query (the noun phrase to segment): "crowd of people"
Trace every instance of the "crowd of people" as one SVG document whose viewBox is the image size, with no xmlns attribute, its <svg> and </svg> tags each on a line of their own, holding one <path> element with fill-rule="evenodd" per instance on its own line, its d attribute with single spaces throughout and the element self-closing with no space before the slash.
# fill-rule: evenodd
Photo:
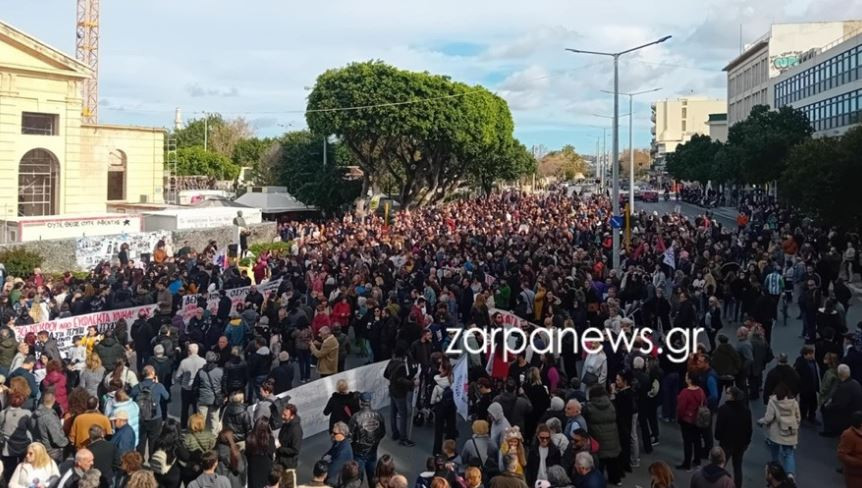
<svg viewBox="0 0 862 488">
<path fill-rule="evenodd" d="M 372 216 L 280 225 L 281 240 L 292 242 L 290 253 L 256 255 L 249 270 L 224 263 L 218 242 L 197 250 L 185 243 L 175 252 L 161 242 L 147 262 L 135 262 L 123 251 L 81 280 L 68 272 L 58 280 L 37 271 L 26 279 L 6 277 L 1 303 L 0 360 L 3 388 L 0 436 L 4 480 L 11 486 L 258 487 L 327 486 L 357 488 L 601 487 L 620 483 L 660 441 L 660 420 L 678 422 L 685 450 L 677 470 L 696 470 L 691 486 L 742 486 L 741 465 L 756 422 L 764 427 L 773 462 L 764 468 L 769 486 L 792 486 L 800 422 L 816 422 L 820 410 L 823 436 L 841 436 L 838 452 L 848 483 L 862 480 L 862 336 L 845 321 L 851 298 L 847 284 L 858 265 L 851 236 L 820 228 L 766 201 L 750 205 L 744 224 L 727 227 L 707 213 L 695 219 L 644 212 L 632 216 L 633 234 L 613 270 L 609 200 L 555 190 L 533 194 L 510 191 L 397 214 L 391 222 Z M 497 342 L 481 353 L 469 353 L 469 432 L 460 431 L 453 370 L 458 358 L 446 354 L 451 328 L 463 328 L 465 342 L 503 326 L 504 314 L 516 314 L 525 330 L 605 329 L 609 338 L 648 327 L 661 339 L 673 328 L 705 328 L 707 339 L 681 364 L 657 352 L 613 350 L 606 339 L 599 354 L 581 355 L 570 341 L 557 351 L 508 355 Z M 353 392 L 343 378 L 320 410 L 299 412 L 288 396 L 293 387 L 343 371 L 354 364 L 387 362 L 383 374 L 389 385 L 389 421 L 373 408 L 372 392 Z M 49 329 L 22 336 L 15 329 L 57 318 L 142 305 L 152 305 L 157 312 L 107 326 L 93 326 L 61 348 Z M 791 367 L 786 351 L 772 351 L 772 333 L 787 295 L 800 312 L 806 345 Z M 406 449 L 415 448 L 414 427 L 431 426 L 434 441 L 423 473 L 413 473 L 378 448 L 387 435 Z M 331 448 L 314 454 L 313 480 L 296 480 L 300 458 L 307 462 L 301 416 L 328 416 Z M 647 467 L 654 488 L 673 486 L 674 469 L 658 460 Z M 754 422 L 749 403 L 763 397 L 766 414 Z M 232 303 L 228 290 L 249 287 L 240 303 Z M 207 303 L 207 292 L 219 295 L 217 303 Z M 183 304 L 197 295 L 191 314 Z M 279 284 L 261 292 L 261 283 Z"/>
</svg>

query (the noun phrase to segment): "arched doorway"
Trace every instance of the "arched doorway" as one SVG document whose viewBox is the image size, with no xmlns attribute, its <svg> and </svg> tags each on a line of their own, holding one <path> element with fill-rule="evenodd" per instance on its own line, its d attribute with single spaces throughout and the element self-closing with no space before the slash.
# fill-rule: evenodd
<svg viewBox="0 0 862 488">
<path fill-rule="evenodd" d="M 121 150 L 117 149 L 110 152 L 108 159 L 107 178 L 107 201 L 118 201 L 126 199 L 126 175 L 127 159 L 126 154 Z"/>
<path fill-rule="evenodd" d="M 32 216 L 53 215 L 57 213 L 59 169 L 59 163 L 55 155 L 46 149 L 39 148 L 28 151 L 22 158 L 19 165 L 18 196 L 18 216 Z"/>
</svg>

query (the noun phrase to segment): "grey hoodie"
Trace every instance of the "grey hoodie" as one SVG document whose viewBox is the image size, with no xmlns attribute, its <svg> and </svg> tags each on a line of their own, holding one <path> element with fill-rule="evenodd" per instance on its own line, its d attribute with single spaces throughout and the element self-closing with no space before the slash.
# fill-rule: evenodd
<svg viewBox="0 0 862 488">
<path fill-rule="evenodd" d="M 63 449 L 69 444 L 69 440 L 64 433 L 61 422 L 54 410 L 41 404 L 35 411 L 32 416 L 32 420 L 34 441 L 44 444 L 51 458 L 58 461 L 63 459 Z"/>
<path fill-rule="evenodd" d="M 492 442 L 499 447 L 502 435 L 511 425 L 504 415 L 502 406 L 496 402 L 492 402 L 488 408 L 488 413 L 492 420 L 490 436 Z"/>
</svg>

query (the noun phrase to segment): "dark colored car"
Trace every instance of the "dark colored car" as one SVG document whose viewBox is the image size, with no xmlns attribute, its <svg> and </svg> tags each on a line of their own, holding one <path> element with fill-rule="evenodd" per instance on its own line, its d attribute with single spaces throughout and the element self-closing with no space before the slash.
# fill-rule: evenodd
<svg viewBox="0 0 862 488">
<path fill-rule="evenodd" d="M 658 191 L 654 190 L 645 190 L 641 192 L 641 197 L 642 201 L 647 202 L 659 202 L 659 195 Z"/>
</svg>

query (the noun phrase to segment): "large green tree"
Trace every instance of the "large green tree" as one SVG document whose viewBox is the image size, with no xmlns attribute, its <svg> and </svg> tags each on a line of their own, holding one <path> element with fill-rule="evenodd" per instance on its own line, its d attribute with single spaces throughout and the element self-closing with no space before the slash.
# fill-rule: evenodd
<svg viewBox="0 0 862 488">
<path fill-rule="evenodd" d="M 195 175 L 212 177 L 218 180 L 232 180 L 238 177 L 240 172 L 240 167 L 237 165 L 228 157 L 213 151 L 205 151 L 202 146 L 191 146 L 178 149 L 177 154 L 177 173 L 181 176 L 186 176 Z"/>
<path fill-rule="evenodd" d="M 675 179 L 683 181 L 696 181 L 705 185 L 711 178 L 716 154 L 721 148 L 721 144 L 704 135 L 694 135 L 690 140 L 677 146 L 674 152 L 669 154 L 667 158 L 667 170 Z"/>
<path fill-rule="evenodd" d="M 281 185 L 286 186 L 288 192 L 305 204 L 315 206 L 327 212 L 333 212 L 343 209 L 354 201 L 360 194 L 361 182 L 345 180 L 346 167 L 355 164 L 351 154 L 340 142 L 327 144 L 327 165 L 323 166 L 323 137 L 314 135 L 308 131 L 295 131 L 286 133 L 277 141 L 277 145 L 268 147 L 267 154 L 263 156 L 256 177 L 259 183 Z"/>
<path fill-rule="evenodd" d="M 801 209 L 826 225 L 834 225 L 857 231 L 862 229 L 862 208 L 859 204 L 859 189 L 862 184 L 862 167 L 859 156 L 862 152 L 862 127 L 856 127 L 839 138 L 810 139 L 795 146 L 789 152 L 786 168 L 780 181 L 780 196 L 785 204 Z"/>
<path fill-rule="evenodd" d="M 730 127 L 728 135 L 728 143 L 739 150 L 735 153 L 739 159 L 739 168 L 747 183 L 756 184 L 770 183 L 780 178 L 786 166 L 786 159 L 792 147 L 810 138 L 813 131 L 807 118 L 801 111 L 788 106 L 783 107 L 777 111 L 771 111 L 768 106 L 759 105 L 754 107 L 748 117 Z"/>
<path fill-rule="evenodd" d="M 365 186 L 378 190 L 384 178 L 398 186 L 400 202 L 405 206 L 420 205 L 437 200 L 468 180 L 474 181 L 505 178 L 511 167 L 501 166 L 500 171 L 488 161 L 501 157 L 493 153 L 506 154 L 515 143 L 512 137 L 513 123 L 506 101 L 480 87 L 454 82 L 447 77 L 401 70 L 377 61 L 351 64 L 343 68 L 329 70 L 319 76 L 309 98 L 307 114 L 308 124 L 313 133 L 338 135 L 365 174 Z"/>
</svg>

